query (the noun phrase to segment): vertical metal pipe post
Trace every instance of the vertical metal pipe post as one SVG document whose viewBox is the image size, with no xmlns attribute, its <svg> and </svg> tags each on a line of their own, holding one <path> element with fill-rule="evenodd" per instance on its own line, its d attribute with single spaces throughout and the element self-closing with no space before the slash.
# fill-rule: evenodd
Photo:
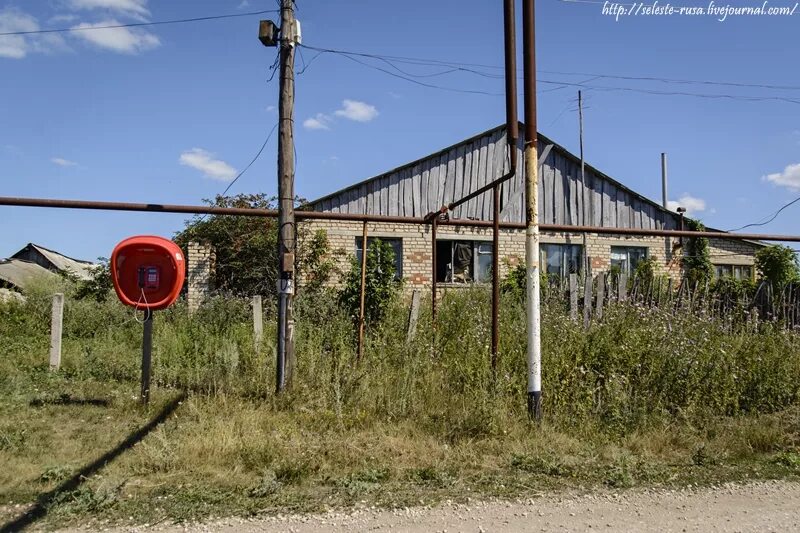
<svg viewBox="0 0 800 533">
<path fill-rule="evenodd" d="M 434 331 L 436 327 L 436 316 L 437 294 L 437 229 L 438 215 L 435 215 L 431 221 L 431 237 L 432 241 L 431 256 L 432 269 L 431 276 L 431 288 L 432 324 Z"/>
<path fill-rule="evenodd" d="M 150 392 L 151 369 L 152 345 L 153 311 L 145 310 L 146 315 L 143 324 L 142 362 L 141 365 L 141 391 L 140 395 L 141 403 L 145 406 L 149 404 Z"/>
<path fill-rule="evenodd" d="M 662 182 L 662 203 L 664 209 L 668 209 L 668 198 L 667 175 L 667 153 L 661 153 L 661 160 Z"/>
<path fill-rule="evenodd" d="M 504 0 L 504 43 L 506 110 L 506 140 L 509 151 L 509 174 L 513 176 L 516 172 L 517 160 L 518 121 L 517 114 L 516 64 L 515 5 L 515 0 Z M 494 374 L 497 369 L 499 354 L 499 308 L 500 302 L 499 273 L 501 192 L 500 185 L 495 185 L 492 190 L 493 198 L 493 238 L 492 261 L 492 299 L 491 366 Z"/>
<path fill-rule="evenodd" d="M 357 361 L 360 361 L 363 355 L 364 334 L 365 324 L 365 301 L 366 279 L 367 258 L 368 248 L 367 242 L 368 240 L 368 229 L 366 220 L 363 224 L 362 241 L 361 275 L 360 284 L 360 297 L 359 320 L 358 346 L 357 357 Z"/>
<path fill-rule="evenodd" d="M 499 239 L 500 229 L 499 225 L 500 213 L 500 189 L 498 185 L 493 188 L 493 238 L 492 261 L 492 278 L 491 335 L 491 366 L 493 374 L 496 373 L 498 362 L 499 334 L 499 301 L 500 297 L 499 284 Z"/>
<path fill-rule="evenodd" d="M 523 0 L 523 48 L 525 119 L 526 221 L 527 305 L 528 374 L 527 403 L 529 416 L 537 421 L 541 419 L 541 336 L 540 313 L 539 234 L 538 205 L 538 146 L 536 116 L 536 72 L 535 49 L 535 0 Z"/>
</svg>

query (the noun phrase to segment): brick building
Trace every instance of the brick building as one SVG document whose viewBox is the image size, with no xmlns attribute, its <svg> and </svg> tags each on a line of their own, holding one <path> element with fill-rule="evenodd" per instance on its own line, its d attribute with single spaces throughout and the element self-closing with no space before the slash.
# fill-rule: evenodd
<svg viewBox="0 0 800 533">
<path fill-rule="evenodd" d="M 357 214 L 421 217 L 462 197 L 508 172 L 507 146 L 504 126 L 500 126 L 440 151 L 311 202 L 312 210 Z M 582 180 L 579 158 L 540 134 L 539 213 L 541 223 L 651 229 L 680 229 L 679 215 L 633 191 L 590 165 L 586 165 Z M 681 255 L 685 252 L 674 238 L 542 233 L 541 251 L 542 269 L 550 274 L 561 275 L 580 270 L 588 257 L 594 273 L 616 269 L 631 273 L 642 258 L 653 257 L 658 271 L 678 279 L 681 274 Z M 460 287 L 469 283 L 490 281 L 492 250 L 492 229 L 442 225 L 437 228 L 437 281 L 444 287 Z M 391 244 L 396 254 L 396 267 L 407 288 L 418 288 L 431 283 L 431 226 L 388 223 L 368 223 L 368 241 L 377 237 Z M 763 245 L 757 242 L 711 239 L 711 256 L 717 275 L 751 279 L 754 275 L 754 252 Z M 349 256 L 361 257 L 362 223 L 343 221 L 305 221 L 307 229 L 326 229 L 332 249 L 344 252 L 338 255 L 343 270 L 349 268 Z M 524 222 L 525 211 L 523 142 L 517 146 L 519 166 L 516 176 L 501 186 L 501 222 Z M 524 260 L 525 230 L 502 230 L 500 238 L 501 277 L 513 266 Z M 491 192 L 457 207 L 449 216 L 454 219 L 492 220 Z"/>
</svg>

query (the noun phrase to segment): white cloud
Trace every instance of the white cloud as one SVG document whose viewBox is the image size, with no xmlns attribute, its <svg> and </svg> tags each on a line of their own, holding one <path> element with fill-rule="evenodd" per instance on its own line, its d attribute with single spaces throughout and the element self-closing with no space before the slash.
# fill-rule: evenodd
<svg viewBox="0 0 800 533">
<path fill-rule="evenodd" d="M 51 162 L 57 165 L 64 167 L 76 166 L 77 164 L 76 162 L 62 158 L 58 157 L 53 157 L 55 158 L 51 158 Z"/>
<path fill-rule="evenodd" d="M 277 109 L 277 107 L 273 105 L 270 105 L 266 107 L 266 111 L 271 113 L 276 111 Z"/>
<path fill-rule="evenodd" d="M 146 6 L 148 0 L 69 0 L 70 7 L 77 10 L 87 10 L 102 9 L 139 18 L 148 17 L 150 13 Z"/>
<path fill-rule="evenodd" d="M 303 126 L 308 129 L 313 130 L 326 130 L 331 129 L 329 125 L 331 121 L 331 117 L 322 113 L 317 113 L 314 117 L 310 117 L 303 122 Z"/>
<path fill-rule="evenodd" d="M 57 24 L 72 23 L 78 20 L 79 16 L 72 14 L 60 14 L 52 16 L 48 19 L 48 23 L 53 24 Z"/>
<path fill-rule="evenodd" d="M 800 190 L 800 163 L 787 165 L 782 172 L 769 174 L 762 177 L 762 180 L 770 182 L 780 186 L 786 187 L 793 190 Z"/>
<path fill-rule="evenodd" d="M 673 200 L 668 201 L 668 209 L 676 212 L 678 207 L 682 207 L 686 209 L 686 214 L 690 216 L 702 212 L 706 210 L 706 202 L 702 199 L 694 197 L 688 194 L 683 194 L 677 201 Z"/>
<path fill-rule="evenodd" d="M 0 36 L 0 57 L 16 59 L 22 59 L 30 53 L 46 53 L 66 47 L 64 40 L 60 35 L 53 34 L 12 35 Z M 40 26 L 36 18 L 16 8 L 7 8 L 0 11 L 0 33 L 11 32 L 26 32 L 39 30 Z"/>
<path fill-rule="evenodd" d="M 155 48 L 160 45 L 160 40 L 156 35 L 140 29 L 122 28 L 104 28 L 84 31 L 77 31 L 72 34 L 96 46 L 121 53 L 134 54 Z M 112 19 L 92 24 L 86 22 L 72 27 L 77 29 L 119 25 L 118 21 Z"/>
<path fill-rule="evenodd" d="M 181 154 L 179 160 L 180 164 L 194 168 L 201 171 L 207 177 L 222 181 L 230 181 L 236 176 L 237 172 L 234 168 L 227 163 L 218 159 L 214 159 L 214 154 L 200 148 L 193 148 L 190 150 L 186 151 Z"/>
<path fill-rule="evenodd" d="M 240 9 L 244 9 L 250 6 L 250 4 L 249 0 L 242 0 L 238 6 L 237 9 L 242 10 Z"/>
<path fill-rule="evenodd" d="M 368 122 L 374 119 L 379 114 L 376 108 L 373 106 L 363 102 L 346 99 L 342 103 L 342 108 L 334 112 L 335 115 L 351 120 L 361 122 Z"/>
</svg>

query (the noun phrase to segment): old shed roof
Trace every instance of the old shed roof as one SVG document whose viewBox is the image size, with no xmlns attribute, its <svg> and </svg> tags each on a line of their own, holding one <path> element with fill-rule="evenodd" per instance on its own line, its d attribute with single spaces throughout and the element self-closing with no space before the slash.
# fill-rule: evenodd
<svg viewBox="0 0 800 533">
<path fill-rule="evenodd" d="M 37 252 L 47 260 L 56 270 L 64 272 L 70 272 L 82 279 L 89 279 L 93 270 L 96 265 L 91 262 L 72 258 L 55 251 L 33 243 L 28 243 L 25 247 L 12 256 L 12 258 L 20 258 L 32 250 Z"/>
<path fill-rule="evenodd" d="M 12 286 L 24 290 L 33 279 L 44 277 L 57 276 L 53 272 L 33 262 L 16 259 L 10 259 L 6 260 L 0 260 L 0 282 L 11 285 Z"/>
</svg>

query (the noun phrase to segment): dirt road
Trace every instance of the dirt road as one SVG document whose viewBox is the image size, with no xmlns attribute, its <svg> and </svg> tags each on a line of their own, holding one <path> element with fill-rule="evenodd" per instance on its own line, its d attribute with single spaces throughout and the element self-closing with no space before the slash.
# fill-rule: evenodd
<svg viewBox="0 0 800 533">
<path fill-rule="evenodd" d="M 229 519 L 209 521 L 202 524 L 142 526 L 116 529 L 116 531 L 146 531 L 270 532 L 321 533 L 355 531 L 450 532 L 504 532 L 521 531 L 544 532 L 556 531 L 673 532 L 695 531 L 710 532 L 771 531 L 777 532 L 800 531 L 800 483 L 780 482 L 761 482 L 744 485 L 733 484 L 712 488 L 669 490 L 641 490 L 584 494 L 541 495 L 511 502 L 479 502 L 463 504 L 444 504 L 431 508 L 416 508 L 388 511 L 367 509 L 302 516 L 283 516 L 253 519 Z"/>
</svg>

